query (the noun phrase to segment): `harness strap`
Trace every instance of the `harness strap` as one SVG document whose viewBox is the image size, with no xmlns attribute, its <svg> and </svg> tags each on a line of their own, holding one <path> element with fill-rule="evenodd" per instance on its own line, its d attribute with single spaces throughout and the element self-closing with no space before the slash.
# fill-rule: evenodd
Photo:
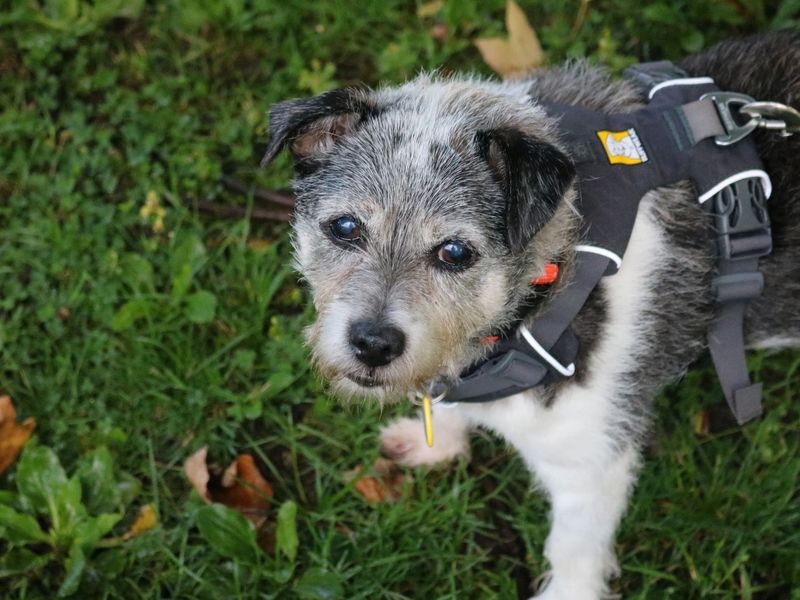
<svg viewBox="0 0 800 600">
<path fill-rule="evenodd" d="M 710 326 L 707 337 L 711 356 L 727 402 L 737 422 L 741 425 L 762 414 L 762 385 L 751 383 L 747 368 L 743 330 L 745 313 L 748 303 L 762 293 L 765 279 L 759 269 L 759 258 L 771 253 L 772 239 L 766 204 L 766 196 L 759 179 L 746 179 L 733 183 L 719 192 L 705 205 L 714 222 L 713 227 L 717 235 L 718 273 L 711 286 L 719 307 L 719 314 Z"/>
<path fill-rule="evenodd" d="M 725 134 L 726 130 L 721 121 L 713 100 L 707 98 L 689 103 L 680 107 L 686 120 L 686 124 L 694 139 L 694 143 L 706 138 L 719 136 Z"/>
<path fill-rule="evenodd" d="M 744 316 L 749 298 L 722 303 L 718 317 L 710 326 L 707 337 L 711 356 L 728 405 L 739 426 L 762 415 L 762 383 L 751 383 L 748 372 L 744 348 L 743 325 Z M 757 260 L 753 260 L 751 267 L 757 271 Z"/>
<path fill-rule="evenodd" d="M 544 348 L 550 348 L 554 346 L 575 319 L 591 293 L 606 272 L 610 262 L 609 258 L 599 254 L 579 251 L 577 255 L 574 276 L 568 287 L 560 294 L 556 294 L 545 310 L 537 316 L 531 328 L 531 333 Z"/>
</svg>

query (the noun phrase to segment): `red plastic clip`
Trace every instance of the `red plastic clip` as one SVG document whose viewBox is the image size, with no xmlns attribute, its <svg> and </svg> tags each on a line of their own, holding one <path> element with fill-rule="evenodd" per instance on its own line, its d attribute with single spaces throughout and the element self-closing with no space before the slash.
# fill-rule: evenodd
<svg viewBox="0 0 800 600">
<path fill-rule="evenodd" d="M 554 263 L 546 263 L 543 275 L 533 278 L 530 282 L 531 285 L 544 285 L 552 283 L 557 279 L 559 271 L 558 265 Z"/>
</svg>

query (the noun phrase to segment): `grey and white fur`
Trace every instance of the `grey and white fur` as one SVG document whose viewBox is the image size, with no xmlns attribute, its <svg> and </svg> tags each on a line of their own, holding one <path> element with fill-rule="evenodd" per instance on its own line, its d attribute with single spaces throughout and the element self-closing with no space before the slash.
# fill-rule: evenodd
<svg viewBox="0 0 800 600">
<path fill-rule="evenodd" d="M 288 145 L 297 164 L 294 234 L 297 268 L 311 288 L 318 317 L 306 335 L 317 366 L 342 397 L 370 397 L 382 402 L 399 399 L 429 383 L 451 381 L 487 349 L 480 339 L 501 330 L 528 309 L 531 316 L 548 304 L 552 291 L 531 297 L 529 282 L 550 261 L 562 265 L 556 287 L 569 284 L 580 218 L 574 206 L 574 169 L 555 122 L 537 105 L 539 100 L 559 101 L 608 112 L 628 112 L 641 106 L 640 95 L 628 83 L 610 78 L 603 70 L 580 62 L 537 72 L 526 80 L 500 83 L 474 78 L 422 76 L 402 86 L 377 90 L 347 89 L 278 104 L 271 112 L 271 141 L 264 163 Z M 606 594 L 608 578 L 617 572 L 612 540 L 636 477 L 642 441 L 649 426 L 652 399 L 661 387 L 679 377 L 704 350 L 706 331 L 715 314 L 710 285 L 715 269 L 714 251 L 703 213 L 688 183 L 653 190 L 643 199 L 621 269 L 597 288 L 573 325 L 581 345 L 576 377 L 495 402 L 434 407 L 435 446 L 428 448 L 418 416 L 398 420 L 381 430 L 382 450 L 403 465 L 435 464 L 468 452 L 469 431 L 484 426 L 503 437 L 518 450 L 551 503 L 551 530 L 544 549 L 551 571 L 548 585 L 535 597 L 546 600 L 594 600 Z M 746 334 L 751 346 L 798 345 L 800 331 L 800 135 L 786 139 L 758 131 L 757 144 L 775 188 L 769 204 L 775 251 L 761 262 L 767 289 L 748 311 Z M 725 43 L 686 59 L 681 66 L 693 76 L 712 76 L 720 88 L 796 106 L 800 105 L 800 34 L 786 32 Z"/>
</svg>

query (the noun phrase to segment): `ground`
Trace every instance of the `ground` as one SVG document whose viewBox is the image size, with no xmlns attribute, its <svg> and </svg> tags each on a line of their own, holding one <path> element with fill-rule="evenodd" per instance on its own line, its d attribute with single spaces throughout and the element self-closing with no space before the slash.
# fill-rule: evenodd
<svg viewBox="0 0 800 600">
<path fill-rule="evenodd" d="M 513 598 L 530 593 L 531 574 L 541 572 L 547 505 L 533 492 L 521 461 L 499 441 L 485 434 L 473 442 L 473 458 L 450 468 L 414 472 L 399 502 L 369 505 L 342 474 L 378 457 L 377 426 L 411 407 L 339 406 L 310 371 L 300 331 L 311 318 L 306 293 L 292 271 L 286 225 L 215 216 L 198 210 L 198 199 L 251 209 L 254 200 L 223 188 L 221 175 L 272 189 L 288 189 L 291 168 L 285 155 L 265 173 L 256 167 L 265 145 L 266 111 L 273 102 L 350 83 L 399 82 L 422 69 L 487 71 L 470 39 L 503 33 L 504 1 L 452 0 L 422 8 L 410 2 L 277 2 L 273 0 L 150 3 L 15 0 L 4 4 L 0 27 L 0 388 L 13 398 L 21 417 L 37 419 L 36 443 L 53 449 L 69 473 L 80 457 L 103 445 L 142 488 L 116 529 L 123 532 L 142 503 L 154 503 L 160 525 L 122 545 L 94 551 L 75 597 L 88 598 L 441 598 Z M 800 598 L 800 444 L 798 408 L 800 353 L 787 351 L 752 356 L 753 375 L 765 383 L 766 417 L 744 429 L 728 426 L 708 360 L 660 397 L 642 476 L 616 544 L 623 576 L 613 587 L 627 598 Z M 732 35 L 798 25 L 800 6 L 796 0 L 542 2 L 522 2 L 551 63 L 585 55 L 617 72 L 635 60 L 674 59 Z M 257 570 L 220 556 L 196 528 L 199 500 L 182 474 L 183 461 L 205 443 L 213 460 L 224 466 L 239 453 L 250 452 L 274 488 L 274 505 L 296 501 L 299 544 L 294 566 L 268 548 Z M 63 581 L 63 555 L 48 564 L 0 581 L 4 597 L 51 598 Z M 0 477 L 0 491 L 15 488 L 14 467 Z M 314 567 L 322 582 L 315 592 L 304 577 Z M 0 532 L 0 555 L 11 548 Z"/>
</svg>

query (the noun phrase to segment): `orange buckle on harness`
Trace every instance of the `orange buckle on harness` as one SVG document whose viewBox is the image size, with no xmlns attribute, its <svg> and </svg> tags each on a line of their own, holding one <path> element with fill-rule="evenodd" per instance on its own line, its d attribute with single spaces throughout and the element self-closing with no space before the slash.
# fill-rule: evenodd
<svg viewBox="0 0 800 600">
<path fill-rule="evenodd" d="M 530 282 L 531 285 L 544 285 L 552 283 L 557 279 L 559 271 L 558 265 L 554 263 L 546 263 L 545 265 L 544 274 L 533 278 Z"/>
</svg>

